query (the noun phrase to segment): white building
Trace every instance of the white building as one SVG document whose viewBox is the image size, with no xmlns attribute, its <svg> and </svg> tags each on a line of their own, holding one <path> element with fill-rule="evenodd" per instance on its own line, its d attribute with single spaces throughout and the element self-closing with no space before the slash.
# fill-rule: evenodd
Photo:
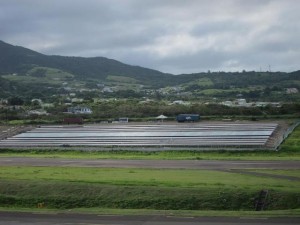
<svg viewBox="0 0 300 225">
<path fill-rule="evenodd" d="M 172 102 L 172 105 L 175 105 L 173 104 L 178 105 L 189 105 L 190 103 L 191 102 L 186 102 L 182 100 L 176 100 Z"/>
<path fill-rule="evenodd" d="M 237 99 L 237 105 L 240 106 L 248 106 L 246 100 L 247 99 Z"/>
<path fill-rule="evenodd" d="M 225 101 L 220 104 L 230 107 L 234 106 L 233 105 L 233 102 L 231 101 Z"/>
<path fill-rule="evenodd" d="M 26 113 L 29 115 L 48 115 L 50 114 L 43 110 L 31 110 Z"/>
<path fill-rule="evenodd" d="M 287 88 L 286 91 L 287 94 L 297 94 L 299 92 L 297 88 Z"/>
<path fill-rule="evenodd" d="M 84 101 L 84 99 L 80 98 L 72 98 L 71 101 L 73 103 L 80 103 Z"/>
<path fill-rule="evenodd" d="M 104 93 L 105 92 L 109 93 L 113 93 L 114 92 L 111 87 L 104 87 L 102 91 Z"/>
<path fill-rule="evenodd" d="M 92 114 L 92 110 L 90 108 L 86 107 L 77 106 L 75 107 L 69 107 L 68 109 L 68 113 L 79 114 Z"/>
<path fill-rule="evenodd" d="M 33 99 L 31 100 L 32 104 L 34 102 L 36 102 L 40 105 L 43 103 L 41 99 Z"/>
</svg>

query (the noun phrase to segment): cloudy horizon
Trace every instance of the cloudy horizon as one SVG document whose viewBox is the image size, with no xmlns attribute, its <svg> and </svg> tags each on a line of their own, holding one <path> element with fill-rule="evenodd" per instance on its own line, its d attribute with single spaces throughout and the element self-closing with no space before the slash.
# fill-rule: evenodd
<svg viewBox="0 0 300 225">
<path fill-rule="evenodd" d="M 0 39 L 11 44 L 21 46 L 49 55 L 56 55 L 90 57 L 101 56 L 117 60 L 132 65 L 136 65 L 174 74 L 193 73 L 211 71 L 240 71 L 245 70 L 264 71 L 268 70 L 289 72 L 299 70 L 300 46 L 300 1 L 288 0 L 189 0 L 88 0 L 84 1 L 76 0 L 22 0 L 0 0 Z"/>
</svg>

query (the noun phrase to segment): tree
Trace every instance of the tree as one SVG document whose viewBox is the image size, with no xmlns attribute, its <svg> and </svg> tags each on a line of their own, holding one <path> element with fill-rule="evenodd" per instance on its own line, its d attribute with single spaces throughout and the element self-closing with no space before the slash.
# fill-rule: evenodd
<svg viewBox="0 0 300 225">
<path fill-rule="evenodd" d="M 24 104 L 24 100 L 17 96 L 15 96 L 8 99 L 8 104 L 11 105 L 23 105 Z"/>
</svg>

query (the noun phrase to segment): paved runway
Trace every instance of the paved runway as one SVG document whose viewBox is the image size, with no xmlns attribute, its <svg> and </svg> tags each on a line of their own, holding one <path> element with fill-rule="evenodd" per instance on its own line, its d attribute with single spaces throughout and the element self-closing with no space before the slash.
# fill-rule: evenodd
<svg viewBox="0 0 300 225">
<path fill-rule="evenodd" d="M 155 147 L 216 147 L 259 148 L 265 146 L 273 132 L 277 129 L 278 124 L 274 123 L 220 123 L 197 123 L 193 124 L 161 125 L 131 125 L 127 124 L 119 125 L 112 124 L 108 125 L 82 126 L 43 126 L 24 133 L 13 136 L 4 140 L 0 141 L 0 147 L 28 147 L 75 146 L 104 146 L 108 147 L 112 146 L 119 147 L 142 147 L 140 146 Z"/>
<path fill-rule="evenodd" d="M 277 225 L 300 224 L 300 217 L 296 218 L 242 218 L 220 217 L 179 217 L 157 216 L 119 216 L 107 215 L 109 216 L 101 215 L 77 214 L 51 214 L 33 213 L 11 212 L 0 212 L 0 225 L 72 225 L 120 225 L 196 225 L 200 224 L 211 225 L 236 225 L 240 224 L 247 225 Z"/>
<path fill-rule="evenodd" d="M 230 169 L 265 169 L 300 169 L 300 161 L 242 161 L 208 160 L 113 160 L 109 159 L 97 160 L 75 159 L 63 159 L 41 158 L 13 157 L 0 157 L 0 166 L 48 166 L 71 167 L 100 167 L 123 168 L 154 168 L 187 169 L 219 169 L 223 170 Z"/>
</svg>

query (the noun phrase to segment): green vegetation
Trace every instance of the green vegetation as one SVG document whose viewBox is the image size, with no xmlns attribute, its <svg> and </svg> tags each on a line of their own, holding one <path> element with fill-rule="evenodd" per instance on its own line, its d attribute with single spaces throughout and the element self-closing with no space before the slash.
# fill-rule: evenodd
<svg viewBox="0 0 300 225">
<path fill-rule="evenodd" d="M 64 210 L 65 209 L 33 208 L 11 207 L 0 207 L 1 211 L 29 212 L 40 213 L 62 213 L 66 214 L 71 213 L 76 213 L 106 215 L 153 215 L 176 216 L 209 216 L 214 217 L 218 216 L 225 217 L 253 217 L 257 218 L 264 217 L 294 217 L 300 215 L 300 209 L 281 210 L 263 211 L 253 211 L 239 210 L 241 211 L 215 210 L 165 210 L 143 209 L 124 209 L 102 208 L 75 208 Z"/>
<path fill-rule="evenodd" d="M 196 209 L 211 210 L 252 210 L 260 189 L 269 189 L 268 209 L 287 209 L 300 208 L 300 195 L 298 191 L 300 182 L 277 179 L 255 177 L 250 175 L 232 174 L 224 172 L 191 170 L 173 170 L 139 169 L 93 168 L 49 167 L 1 167 L 0 176 L 0 206 L 33 207 L 42 202 L 50 208 L 106 207 L 111 208 L 135 208 L 192 210 Z"/>
<path fill-rule="evenodd" d="M 300 126 L 298 126 L 292 133 L 284 142 L 281 146 L 280 148 L 280 152 L 281 151 L 300 152 Z"/>
<path fill-rule="evenodd" d="M 6 76 L 1 76 L 4 78 L 10 81 L 20 82 L 27 83 L 37 82 L 41 80 L 40 79 L 35 77 L 25 76 L 20 76 L 8 75 L 4 75 Z"/>
<path fill-rule="evenodd" d="M 18 75 L 7 75 L 1 76 L 9 81 L 20 82 L 24 84 L 37 83 L 44 83 L 49 85 L 56 84 L 60 84 L 64 81 L 72 80 L 74 76 L 72 74 L 56 69 L 44 67 L 35 67 L 28 71 L 26 75 L 20 76 L 22 75 L 16 76 Z"/>
<path fill-rule="evenodd" d="M 128 77 L 120 76 L 114 76 L 110 75 L 106 77 L 106 80 L 111 81 L 123 83 L 138 83 L 138 81 L 136 79 Z"/>
<path fill-rule="evenodd" d="M 74 75 L 71 74 L 60 70 L 46 67 L 35 67 L 27 72 L 29 76 L 40 77 L 45 77 L 51 80 L 61 81 L 65 80 L 69 80 L 74 78 Z"/>
<path fill-rule="evenodd" d="M 83 168 L 61 167 L 1 167 L 0 176 L 1 179 L 25 180 L 47 180 L 75 182 L 93 183 L 119 185 L 138 186 L 149 186 L 172 187 L 197 188 L 206 187 L 208 186 L 212 188 L 220 187 L 231 188 L 256 189 L 260 189 L 267 187 L 274 189 L 294 190 L 298 190 L 300 182 L 291 182 L 283 180 L 279 180 L 270 178 L 264 178 L 246 175 L 238 174 L 233 175 L 227 172 L 200 170 L 151 169 L 117 168 Z"/>
<path fill-rule="evenodd" d="M 279 72 L 257 72 L 253 71 L 233 72 L 215 72 L 188 74 L 184 74 L 176 76 L 145 68 L 127 65 L 117 61 L 101 57 L 89 58 L 53 56 L 48 56 L 20 47 L 10 45 L 0 41 L 0 70 L 0 99 L 4 98 L 4 107 L 0 107 L 0 123 L 6 121 L 32 119 L 34 124 L 38 123 L 42 116 L 34 115 L 30 119 L 27 113 L 30 110 L 44 110 L 51 114 L 45 118 L 51 122 L 61 121 L 68 106 L 86 105 L 93 110 L 93 115 L 85 116 L 86 122 L 98 122 L 104 120 L 113 120 L 120 117 L 128 117 L 133 120 L 145 120 L 150 117 L 155 117 L 161 114 L 168 116 L 172 120 L 177 115 L 183 113 L 197 113 L 207 118 L 213 117 L 234 119 L 239 117 L 255 120 L 277 117 L 277 118 L 288 117 L 298 118 L 300 110 L 300 93 L 296 93 L 300 89 L 300 70 L 291 73 Z M 229 100 L 233 101 L 238 98 L 244 98 L 248 102 L 276 102 L 272 105 L 252 107 L 229 107 L 219 103 Z M 171 103 L 176 100 L 184 100 L 187 105 L 175 105 Z M 41 99 L 42 103 L 37 102 L 33 103 L 31 99 Z M 296 91 L 295 93 L 287 93 L 287 89 Z M 278 102 L 282 103 L 281 107 L 277 107 Z M 20 101 L 10 101 L 19 98 Z"/>
<path fill-rule="evenodd" d="M 64 150 L 54 149 L 0 149 L 0 157 L 18 156 L 23 157 L 31 157 L 54 158 L 64 158 L 97 159 L 144 159 L 153 160 L 157 159 L 170 160 L 176 159 L 174 160 L 300 160 L 300 151 L 272 151 L 270 150 L 266 151 L 262 150 L 252 151 L 195 151 L 188 150 L 176 151 L 155 151 L 151 152 L 137 151 L 115 150 L 100 151 L 96 150 L 90 150 L 88 151 L 72 149 Z"/>
<path fill-rule="evenodd" d="M 16 46 L 13 46 L 4 42 L 0 41 L 0 56 L 3 60 L 0 61 L 0 74 L 13 74 L 24 75 L 29 71 L 36 67 L 45 67 L 57 69 L 66 72 L 75 76 L 78 80 L 95 79 L 105 80 L 108 75 L 128 77 L 143 81 L 145 83 L 157 85 L 157 80 L 166 81 L 172 76 L 158 71 L 135 66 L 132 66 L 124 64 L 115 60 L 109 59 L 102 57 L 87 58 L 77 57 L 49 56 L 38 53 L 28 49 Z"/>
<path fill-rule="evenodd" d="M 253 170 L 251 168 L 250 172 L 251 171 L 262 173 L 274 175 L 280 175 L 289 176 L 293 177 L 300 178 L 300 171 L 296 169 L 292 170 L 266 170 L 268 169 Z"/>
<path fill-rule="evenodd" d="M 192 81 L 185 84 L 184 87 L 185 91 L 192 91 L 196 89 L 203 88 L 207 88 L 211 86 L 213 86 L 214 83 L 210 80 L 212 79 L 206 78 L 199 78 L 201 79 L 196 79 Z"/>
<path fill-rule="evenodd" d="M 55 56 L 49 56 L 41 54 L 25 48 L 10 45 L 4 42 L 0 41 L 0 62 L 0 97 L 10 97 L 16 95 L 22 95 L 23 98 L 28 97 L 31 89 L 35 89 L 40 93 L 49 96 L 53 95 L 52 90 L 56 95 L 68 93 L 70 89 L 65 90 L 63 86 L 59 85 L 64 81 L 70 81 L 70 85 L 74 88 L 73 92 L 80 86 L 87 89 L 97 89 L 97 82 L 108 85 L 112 84 L 116 86 L 116 90 L 124 90 L 124 86 L 131 85 L 130 87 L 135 94 L 127 95 L 123 92 L 107 93 L 89 91 L 85 94 L 90 97 L 95 96 L 120 98 L 125 97 L 149 97 L 157 99 L 166 99 L 203 100 L 216 98 L 221 99 L 235 99 L 238 95 L 248 100 L 265 101 L 299 102 L 300 93 L 286 94 L 286 88 L 296 88 L 300 89 L 299 70 L 291 73 L 279 72 L 257 72 L 253 71 L 233 72 L 213 72 L 189 74 L 184 74 L 176 76 L 137 66 L 130 66 L 114 60 L 101 57 L 88 58 Z M 165 93 L 161 92 L 159 88 L 168 88 L 173 91 Z M 46 89 L 48 85 L 55 90 Z M 143 85 L 142 89 L 137 83 Z M 57 84 L 59 87 L 52 87 Z M 78 94 L 83 94 L 78 91 Z"/>
</svg>

